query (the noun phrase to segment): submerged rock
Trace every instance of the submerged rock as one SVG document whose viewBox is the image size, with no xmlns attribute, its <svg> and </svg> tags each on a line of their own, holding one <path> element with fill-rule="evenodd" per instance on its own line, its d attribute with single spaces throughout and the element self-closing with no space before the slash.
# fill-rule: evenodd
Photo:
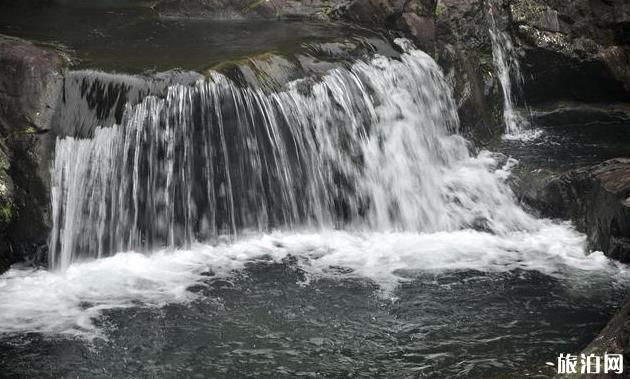
<svg viewBox="0 0 630 379">
<path fill-rule="evenodd" d="M 616 103 L 606 103 L 602 104 L 598 103 L 561 102 L 542 106 L 531 109 L 531 116 L 536 125 L 543 126 L 584 125 L 619 124 L 626 123 L 630 123 L 630 108 L 626 104 Z"/>
<path fill-rule="evenodd" d="M 413 40 L 420 47 L 429 51 L 433 49 L 435 38 L 435 12 L 437 0 L 340 0 L 336 1 L 328 0 L 312 0 L 308 1 L 290 0 L 160 0 L 152 7 L 161 15 L 165 17 L 205 17 L 223 19 L 262 18 L 303 19 L 308 18 L 344 20 L 367 25 L 371 27 L 400 31 Z"/>
<path fill-rule="evenodd" d="M 630 262 L 630 158 L 620 158 L 607 161 L 599 165 L 578 169 L 552 179 L 535 194 L 526 195 L 525 200 L 540 210 L 545 216 L 575 220 L 577 228 L 588 234 L 589 249 L 603 251 L 607 256 L 625 263 Z"/>
<path fill-rule="evenodd" d="M 324 16 L 337 2 L 323 0 L 319 1 L 273 0 L 275 1 L 259 0 L 162 0 L 155 3 L 154 9 L 164 16 L 191 17 L 239 18 L 300 17 Z M 350 1 L 341 1 L 340 3 L 345 4 Z"/>
</svg>

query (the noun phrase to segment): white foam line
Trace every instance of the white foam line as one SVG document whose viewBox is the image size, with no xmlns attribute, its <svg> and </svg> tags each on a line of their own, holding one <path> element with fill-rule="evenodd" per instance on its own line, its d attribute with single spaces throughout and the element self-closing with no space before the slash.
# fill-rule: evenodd
<svg viewBox="0 0 630 379">
<path fill-rule="evenodd" d="M 504 272 L 517 269 L 536 270 L 549 275 L 565 278 L 580 272 L 605 272 L 605 281 L 625 274 L 625 269 L 609 260 L 600 253 L 585 255 L 583 247 L 586 238 L 566 224 L 555 224 L 542 220 L 536 232 L 516 232 L 500 236 L 471 230 L 425 234 L 411 233 L 351 233 L 339 231 L 326 231 L 315 233 L 273 233 L 243 240 L 232 244 L 211 245 L 197 244 L 189 250 L 171 252 L 161 251 L 148 256 L 134 252 L 124 252 L 108 258 L 74 264 L 65 271 L 55 272 L 14 268 L 0 277 L 0 333 L 39 332 L 50 335 L 68 335 L 92 338 L 101 335 L 94 322 L 105 310 L 135 306 L 157 307 L 175 303 L 185 304 L 195 300 L 198 295 L 186 289 L 202 282 L 208 277 L 201 274 L 211 270 L 216 276 L 229 276 L 249 262 L 262 258 L 278 262 L 290 255 L 298 257 L 298 264 L 312 280 L 324 277 L 358 277 L 373 281 L 387 291 L 392 290 L 400 281 L 399 271 L 436 272 L 474 270 L 489 272 Z M 343 267 L 350 270 L 341 272 L 330 267 Z M 598 275 L 588 275 L 595 281 Z"/>
</svg>

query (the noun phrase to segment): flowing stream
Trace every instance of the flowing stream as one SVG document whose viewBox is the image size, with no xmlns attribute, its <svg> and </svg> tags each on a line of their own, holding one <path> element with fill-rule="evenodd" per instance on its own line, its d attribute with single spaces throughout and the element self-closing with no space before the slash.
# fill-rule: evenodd
<svg viewBox="0 0 630 379">
<path fill-rule="evenodd" d="M 517 102 L 514 95 L 519 92 L 524 79 L 522 73 L 518 55 L 509 32 L 506 28 L 501 26 L 500 18 L 501 14 L 501 5 L 492 0 L 488 2 L 489 33 L 492 46 L 493 61 L 496 70 L 496 74 L 500 83 L 503 97 L 503 119 L 505 126 L 505 139 L 520 140 L 531 140 L 536 138 L 540 135 L 540 131 L 536 130 L 529 130 L 530 124 L 528 119 L 517 109 Z"/>
<path fill-rule="evenodd" d="M 274 92 L 243 86 L 218 73 L 190 85 L 170 85 L 163 96 L 150 95 L 126 105 L 118 124 L 95 128 L 90 139 L 68 136 L 57 140 L 52 171 L 52 218 L 49 271 L 15 267 L 0 279 L 0 359 L 18 360 L 11 374 L 147 376 L 202 375 L 206 376 L 385 375 L 459 375 L 480 377 L 508 372 L 535 372 L 559 353 L 581 348 L 597 332 L 616 305 L 621 284 L 627 280 L 626 271 L 599 253 L 585 254 L 585 238 L 569 224 L 535 218 L 520 207 L 507 183 L 515 161 L 486 151 L 476 152 L 458 132 L 459 121 L 451 92 L 438 66 L 428 55 L 399 40 L 404 52 L 398 59 L 378 56 L 328 71 L 322 78 L 295 80 Z M 42 355 L 38 348 L 51 352 L 35 362 L 28 357 Z"/>
</svg>

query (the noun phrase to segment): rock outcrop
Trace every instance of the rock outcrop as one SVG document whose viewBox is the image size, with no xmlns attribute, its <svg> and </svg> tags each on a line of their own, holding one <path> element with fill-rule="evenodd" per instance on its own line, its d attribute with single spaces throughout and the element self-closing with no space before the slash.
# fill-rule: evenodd
<svg viewBox="0 0 630 379">
<path fill-rule="evenodd" d="M 550 180 L 541 191 L 533 196 L 528 196 L 525 200 L 541 211 L 545 216 L 574 220 L 578 229 L 587 234 L 590 249 L 604 252 L 607 256 L 625 263 L 630 262 L 630 158 L 620 158 L 604 162 L 596 166 L 578 169 Z"/>
<path fill-rule="evenodd" d="M 562 101 L 583 102 L 627 102 L 630 98 L 630 3 L 624 0 L 439 0 L 436 9 L 436 36 L 437 44 L 436 57 L 452 79 L 463 125 L 477 141 L 484 141 L 490 136 L 501 134 L 500 86 L 496 79 L 489 34 L 489 5 L 493 6 L 493 14 L 503 29 L 510 33 L 519 53 L 524 82 L 523 91 L 524 100 L 531 105 Z"/>
<path fill-rule="evenodd" d="M 406 36 L 411 38 L 421 48 L 432 53 L 434 48 L 435 38 L 435 12 L 437 0 L 353 0 L 343 7 L 337 8 L 336 13 L 340 18 L 352 21 L 403 32 Z"/>
<path fill-rule="evenodd" d="M 562 100 L 587 102 L 624 101 L 630 99 L 630 21 L 630 4 L 622 0 L 603 1 L 571 0 L 500 0 L 490 1 L 468 0 L 440 0 L 436 7 L 437 29 L 437 57 L 452 79 L 463 123 L 474 134 L 483 136 L 501 134 L 499 85 L 496 80 L 489 34 L 489 6 L 492 2 L 494 16 L 504 29 L 510 32 L 520 54 L 521 66 L 525 80 L 523 89 L 525 100 L 530 104 Z"/>
<path fill-rule="evenodd" d="M 630 99 L 630 3 L 625 0 L 508 0 L 511 14 L 513 33 L 518 38 L 523 54 L 525 81 L 525 93 L 529 102 L 543 102 L 551 100 L 608 101 L 626 101 Z"/>
<path fill-rule="evenodd" d="M 439 0 L 436 7 L 436 59 L 443 68 L 452 84 L 459 111 L 460 118 L 464 132 L 480 144 L 503 133 L 501 110 L 502 101 L 500 86 L 496 76 L 493 62 L 492 47 L 487 19 L 488 11 L 486 1 L 470 0 Z"/>
<path fill-rule="evenodd" d="M 27 256 L 40 252 L 46 245 L 48 227 L 47 223 L 48 199 L 48 156 L 46 139 L 57 102 L 61 95 L 61 85 L 63 61 L 56 53 L 36 46 L 29 42 L 9 37 L 0 36 L 0 135 L 2 139 L 0 146 L 0 272 L 10 264 Z"/>
<path fill-rule="evenodd" d="M 630 358 L 630 294 L 625 299 L 620 309 L 613 317 L 600 333 L 581 353 L 587 355 L 594 354 L 601 357 L 605 354 L 624 354 L 624 362 L 628 362 Z M 583 374 L 578 377 L 582 379 L 612 379 L 621 377 L 623 376 L 613 373 L 602 373 L 598 374 Z"/>
</svg>

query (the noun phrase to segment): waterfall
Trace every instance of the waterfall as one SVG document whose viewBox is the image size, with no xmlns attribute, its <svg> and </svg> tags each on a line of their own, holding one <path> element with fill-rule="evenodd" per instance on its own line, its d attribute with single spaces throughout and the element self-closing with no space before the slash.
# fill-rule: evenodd
<svg viewBox="0 0 630 379">
<path fill-rule="evenodd" d="M 204 76 L 191 72 L 169 71 L 160 73 L 147 77 L 108 73 L 90 70 L 81 70 L 79 71 L 69 71 L 64 75 L 62 96 L 60 109 L 56 112 L 53 122 L 55 133 L 62 136 L 70 136 L 91 137 L 97 125 L 105 125 L 110 126 L 116 122 L 120 122 L 124 112 L 126 104 L 135 104 L 141 102 L 147 95 L 164 95 L 167 91 L 168 87 L 174 84 L 191 84 Z"/>
<path fill-rule="evenodd" d="M 459 121 L 451 90 L 437 64 L 429 56 L 400 40 L 404 53 L 391 57 L 377 56 L 333 69 L 323 74 L 266 88 L 215 73 L 194 82 L 135 84 L 135 77 L 121 77 L 83 72 L 67 86 L 64 109 L 70 114 L 58 118 L 58 135 L 51 175 L 51 206 L 53 226 L 49 244 L 49 271 L 15 267 L 0 277 L 0 333 L 63 336 L 118 339 L 137 327 L 139 311 L 154 329 L 153 315 L 169 314 L 170 321 L 195 320 L 205 324 L 222 312 L 225 292 L 255 296 L 252 303 L 284 309 L 286 288 L 327 296 L 339 296 L 355 289 L 357 283 L 371 294 L 376 283 L 379 296 L 399 298 L 398 284 L 408 281 L 400 290 L 424 288 L 428 282 L 440 287 L 439 303 L 448 304 L 452 294 L 477 297 L 502 280 L 550 283 L 562 293 L 599 284 L 608 288 L 627 274 L 600 253 L 585 254 L 586 237 L 569 224 L 534 218 L 521 209 L 506 181 L 516 161 L 485 151 L 475 152 L 458 132 Z M 246 315 L 259 310 L 238 304 L 227 308 Z M 483 288 L 461 292 L 473 280 Z M 75 105 L 87 97 L 91 103 Z"/>
<path fill-rule="evenodd" d="M 67 137 L 57 140 L 52 175 L 52 207 L 53 227 L 50 244 L 50 265 L 62 270 L 78 259 L 105 257 L 119 251 L 185 247 L 197 240 L 232 239 L 241 234 L 282 230 L 337 228 L 352 230 L 437 232 L 472 228 L 500 234 L 533 227 L 533 219 L 518 207 L 491 155 L 472 157 L 466 140 L 457 134 L 459 120 L 451 91 L 437 64 L 425 53 L 409 48 L 407 41 L 399 41 L 407 50 L 399 59 L 377 56 L 345 68 L 337 68 L 318 79 L 305 79 L 288 83 L 283 90 L 269 93 L 249 87 L 241 87 L 217 72 L 193 85 L 171 85 L 162 97 L 148 96 L 135 105 L 127 104 L 119 124 L 95 129 L 92 138 Z"/>
<path fill-rule="evenodd" d="M 496 19 L 499 6 L 495 5 L 493 1 L 488 1 L 489 31 L 492 47 L 493 60 L 498 78 L 501 85 L 503 100 L 503 118 L 505 125 L 507 136 L 517 137 L 522 134 L 523 130 L 527 128 L 528 122 L 515 108 L 514 89 L 518 90 L 523 82 L 523 78 L 517 53 L 514 47 L 512 39 L 506 28 L 500 28 Z"/>
</svg>

